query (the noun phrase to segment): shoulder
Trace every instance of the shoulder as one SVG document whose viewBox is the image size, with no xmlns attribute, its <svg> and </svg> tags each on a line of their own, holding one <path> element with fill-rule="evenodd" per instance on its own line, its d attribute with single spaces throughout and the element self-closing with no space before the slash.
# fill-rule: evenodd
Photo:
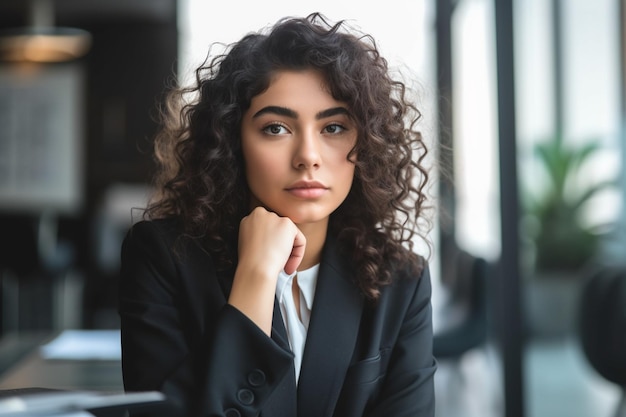
<svg viewBox="0 0 626 417">
<path fill-rule="evenodd" d="M 381 288 L 385 288 L 389 287 L 392 290 L 396 289 L 400 291 L 405 291 L 409 288 L 414 288 L 420 286 L 421 280 L 430 281 L 430 275 L 428 261 L 425 257 L 416 252 L 405 247 L 401 247 L 398 252 L 385 257 L 387 266 L 386 264 L 384 268 L 390 271 L 391 275 L 389 283 Z"/>
<path fill-rule="evenodd" d="M 200 246 L 199 242 L 186 234 L 181 220 L 174 218 L 162 218 L 164 219 L 141 220 L 132 225 L 128 231 L 124 240 L 124 245 L 128 245 L 139 244 L 151 246 L 163 246 L 175 252 L 183 252 L 188 250 L 192 246 Z"/>
<path fill-rule="evenodd" d="M 412 268 L 405 267 L 395 269 L 393 273 L 393 279 L 390 284 L 380 287 L 379 297 L 374 301 L 368 304 L 367 313 L 372 317 L 368 323 L 380 322 L 383 327 L 381 331 L 392 345 L 400 338 L 416 336 L 428 338 L 432 337 L 431 320 L 431 285 L 428 265 L 424 264 L 419 273 L 411 272 Z"/>
<path fill-rule="evenodd" d="M 132 285 L 142 288 L 147 288 L 155 285 L 160 288 L 166 288 L 171 294 L 179 290 L 175 289 L 180 282 L 201 282 L 203 277 L 216 275 L 213 256 L 203 249 L 200 243 L 184 234 L 184 230 L 176 220 L 167 219 L 143 220 L 136 223 L 130 228 L 123 242 L 121 250 L 121 274 L 124 278 L 126 288 Z"/>
<path fill-rule="evenodd" d="M 393 303 L 399 302 L 403 300 L 410 303 L 416 302 L 420 304 L 430 301 L 431 293 L 432 292 L 430 271 L 428 263 L 425 258 L 417 255 L 413 260 L 402 265 L 394 268 L 392 274 L 392 280 L 390 284 L 381 287 L 381 299 L 387 299 Z"/>
<path fill-rule="evenodd" d="M 173 220 L 142 220 L 132 225 L 128 231 L 122 243 L 121 249 L 122 271 L 126 265 L 133 265 L 139 261 L 148 261 L 159 265 L 168 264 L 172 257 L 174 242 L 178 233 Z"/>
<path fill-rule="evenodd" d="M 156 237 L 167 240 L 175 240 L 177 237 L 182 235 L 182 227 L 179 220 L 172 218 L 167 218 L 165 219 L 142 220 L 132 225 L 127 234 L 126 240 L 139 239 L 147 237 Z"/>
<path fill-rule="evenodd" d="M 163 261 L 155 258 L 163 257 L 170 258 L 174 261 L 178 261 L 201 249 L 201 245 L 193 239 L 185 235 L 184 230 L 180 221 L 173 218 L 165 219 L 142 220 L 132 225 L 126 235 L 122 245 L 122 259 L 137 256 L 152 258 L 156 261 Z"/>
</svg>

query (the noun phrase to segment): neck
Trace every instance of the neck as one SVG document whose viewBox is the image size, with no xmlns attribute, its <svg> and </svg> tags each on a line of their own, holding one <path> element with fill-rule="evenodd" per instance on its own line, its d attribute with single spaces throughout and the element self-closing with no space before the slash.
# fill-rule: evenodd
<svg viewBox="0 0 626 417">
<path fill-rule="evenodd" d="M 306 238 L 306 247 L 304 256 L 298 270 L 305 270 L 319 263 L 321 259 L 321 255 L 327 235 L 328 224 L 311 223 L 313 224 L 306 223 L 308 224 L 299 224 L 297 225 Z"/>
</svg>

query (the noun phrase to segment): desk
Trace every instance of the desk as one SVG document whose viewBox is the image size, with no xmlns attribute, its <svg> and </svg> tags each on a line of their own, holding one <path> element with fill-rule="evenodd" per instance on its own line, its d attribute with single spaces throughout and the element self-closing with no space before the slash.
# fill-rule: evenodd
<svg viewBox="0 0 626 417">
<path fill-rule="evenodd" d="M 66 331 L 59 338 L 59 333 L 23 333 L 7 335 L 0 339 L 0 397 L 18 395 L 23 397 L 29 394 L 50 394 L 47 390 L 60 390 L 59 395 L 53 391 L 54 400 L 45 400 L 46 414 L 36 414 L 41 416 L 48 415 L 59 416 L 62 411 L 73 415 L 103 417 L 127 417 L 136 413 L 141 416 L 164 417 L 178 416 L 180 412 L 159 392 L 149 392 L 124 394 L 123 389 L 120 354 L 117 350 L 119 346 L 119 332 L 106 332 L 105 338 L 95 337 L 96 344 L 83 338 L 84 332 Z M 107 359 L 48 359 L 52 350 L 57 353 L 51 357 L 109 358 Z M 80 333 L 78 340 L 73 336 L 69 338 L 73 343 L 66 343 L 68 334 L 74 335 Z M 51 340 L 57 342 L 62 339 L 65 343 L 55 343 L 56 349 L 51 349 Z M 79 394 L 80 398 L 67 399 L 67 395 Z M 78 408 L 89 412 L 73 413 Z M 32 415 L 31 411 L 25 411 L 23 416 Z M 87 391 L 87 397 L 78 391 Z M 73 355 L 67 355 L 67 351 L 73 351 Z M 94 403 L 94 395 L 98 401 Z M 93 331 L 89 336 L 95 336 Z"/>
<path fill-rule="evenodd" d="M 121 368 L 121 362 L 117 360 L 53 360 L 43 358 L 40 352 L 40 347 L 45 343 L 53 339 L 57 334 L 28 333 L 24 334 L 11 334 L 3 337 L 0 341 L 0 390 L 15 389 L 30 387 L 70 390 L 87 390 L 113 392 L 121 392 L 123 388 Z"/>
</svg>

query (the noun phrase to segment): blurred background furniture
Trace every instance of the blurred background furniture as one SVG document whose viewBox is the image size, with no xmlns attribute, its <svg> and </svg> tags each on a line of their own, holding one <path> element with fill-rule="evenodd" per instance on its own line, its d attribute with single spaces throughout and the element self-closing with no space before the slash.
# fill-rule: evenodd
<svg viewBox="0 0 626 417">
<path fill-rule="evenodd" d="M 61 62 L 19 62 L 0 52 L 0 276 L 2 295 L 0 336 L 14 331 L 47 330 L 66 328 L 113 328 L 118 326 L 114 310 L 116 303 L 118 242 L 122 226 L 131 223 L 130 210 L 124 210 L 125 221 L 119 222 L 119 210 L 110 203 L 117 204 L 120 189 L 133 190 L 148 183 L 154 171 L 154 164 L 149 151 L 158 123 L 156 108 L 176 78 L 179 40 L 177 0 L 82 1 L 68 0 L 2 0 L 0 4 L 0 35 L 28 30 L 42 22 L 55 28 L 75 28 L 90 36 L 90 48 L 84 55 L 71 57 Z"/>
<path fill-rule="evenodd" d="M 439 360 L 457 360 L 465 353 L 474 348 L 482 346 L 487 342 L 488 330 L 488 316 L 487 311 L 489 266 L 486 260 L 475 256 L 460 248 L 451 242 L 442 252 L 442 257 L 449 266 L 442 271 L 441 283 L 446 294 L 446 300 L 443 307 L 443 321 L 449 322 L 443 324 L 443 329 L 435 334 L 434 343 L 434 355 Z"/>
<path fill-rule="evenodd" d="M 435 417 L 452 416 L 489 416 L 498 415 L 502 407 L 501 398 L 501 385 L 497 382 L 502 371 L 497 359 L 496 342 L 493 332 L 494 326 L 490 313 L 493 300 L 490 294 L 490 280 L 493 273 L 493 266 L 485 259 L 459 247 L 451 238 L 442 245 L 442 269 L 440 285 L 436 289 L 441 298 L 435 313 L 436 322 L 433 347 L 434 353 L 439 365 L 436 378 L 438 405 Z"/>
<path fill-rule="evenodd" d="M 591 272 L 581 297 L 580 320 L 580 340 L 583 351 L 590 364 L 604 378 L 620 387 L 622 391 L 622 396 L 615 413 L 615 417 L 626 417 L 626 265 L 599 266 Z"/>
<path fill-rule="evenodd" d="M 90 330 L 76 331 L 72 330 L 60 332 L 26 332 L 12 333 L 3 337 L 0 343 L 0 357 L 11 357 L 13 361 L 0 371 L 0 390 L 19 389 L 33 387 L 63 390 L 89 390 L 107 392 L 118 392 L 123 390 L 119 346 L 119 331 L 111 330 Z"/>
</svg>

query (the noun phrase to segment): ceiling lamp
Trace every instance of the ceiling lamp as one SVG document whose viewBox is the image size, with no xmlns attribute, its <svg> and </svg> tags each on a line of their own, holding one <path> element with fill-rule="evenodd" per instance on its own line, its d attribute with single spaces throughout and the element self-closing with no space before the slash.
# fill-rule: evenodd
<svg viewBox="0 0 626 417">
<path fill-rule="evenodd" d="M 87 53 L 91 45 L 91 35 L 86 31 L 80 29 L 54 26 L 54 12 L 51 0 L 32 0 L 30 4 L 30 26 L 0 31 L 0 60 L 4 61 L 21 62 L 50 63 L 68 61 L 76 59 Z"/>
</svg>

